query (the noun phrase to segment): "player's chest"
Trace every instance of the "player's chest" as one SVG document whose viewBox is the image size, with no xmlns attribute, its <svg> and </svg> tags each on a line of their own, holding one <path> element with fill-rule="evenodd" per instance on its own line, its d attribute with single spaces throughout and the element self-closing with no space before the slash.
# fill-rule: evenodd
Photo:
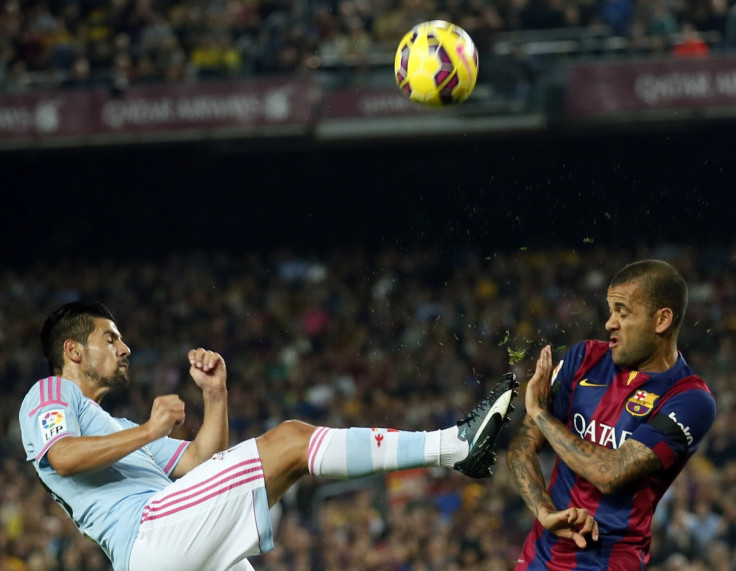
<svg viewBox="0 0 736 571">
<path fill-rule="evenodd" d="M 124 429 L 116 419 L 112 417 L 109 413 L 97 405 L 89 404 L 80 411 L 79 419 L 81 434 L 84 436 L 91 436 L 95 435 L 102 436 L 118 432 Z"/>
<path fill-rule="evenodd" d="M 569 417 L 572 429 L 584 439 L 609 448 L 617 448 L 643 423 L 647 422 L 658 405 L 666 389 L 662 384 L 641 373 L 618 373 L 607 371 L 605 375 L 593 370 L 583 375 L 575 385 L 571 394 Z"/>
</svg>

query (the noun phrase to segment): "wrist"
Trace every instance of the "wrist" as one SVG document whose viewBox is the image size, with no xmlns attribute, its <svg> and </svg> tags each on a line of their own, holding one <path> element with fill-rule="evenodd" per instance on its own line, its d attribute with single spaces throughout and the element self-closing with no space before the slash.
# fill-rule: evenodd
<svg viewBox="0 0 736 571">
<path fill-rule="evenodd" d="M 160 432 L 154 425 L 150 417 L 146 422 L 133 429 L 138 431 L 138 437 L 140 446 L 144 446 L 163 436 Z"/>
<path fill-rule="evenodd" d="M 532 420 L 536 425 L 539 417 L 544 411 L 544 409 L 538 406 L 534 406 L 530 408 L 527 408 L 527 414 Z"/>
<path fill-rule="evenodd" d="M 228 392 L 226 387 L 208 387 L 202 389 L 203 398 L 211 402 L 227 401 Z"/>
<path fill-rule="evenodd" d="M 536 518 L 541 521 L 545 518 L 551 513 L 557 510 L 552 504 L 541 503 L 537 505 Z"/>
</svg>

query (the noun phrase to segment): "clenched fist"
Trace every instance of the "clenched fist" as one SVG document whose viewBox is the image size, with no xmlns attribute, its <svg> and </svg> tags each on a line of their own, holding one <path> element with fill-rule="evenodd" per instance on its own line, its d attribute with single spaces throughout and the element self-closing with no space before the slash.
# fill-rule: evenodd
<svg viewBox="0 0 736 571">
<path fill-rule="evenodd" d="M 152 428 L 157 438 L 168 436 L 175 426 L 181 425 L 185 419 L 185 403 L 176 395 L 173 394 L 156 397 L 153 403 L 150 419 L 147 424 Z"/>
<path fill-rule="evenodd" d="M 201 348 L 188 351 L 188 357 L 190 364 L 190 374 L 197 385 L 205 392 L 223 392 L 226 388 L 226 384 L 227 374 L 225 362 L 219 353 Z"/>
</svg>

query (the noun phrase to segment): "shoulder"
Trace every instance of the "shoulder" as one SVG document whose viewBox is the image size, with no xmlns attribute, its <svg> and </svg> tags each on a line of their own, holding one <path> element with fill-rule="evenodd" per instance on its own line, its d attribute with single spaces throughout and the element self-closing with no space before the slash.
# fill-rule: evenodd
<svg viewBox="0 0 736 571">
<path fill-rule="evenodd" d="M 598 359 L 607 353 L 609 347 L 608 342 L 597 340 L 584 340 L 575 344 L 568 349 L 565 354 L 565 358 L 574 361 L 580 361 L 591 358 Z"/>
<path fill-rule="evenodd" d="M 678 380 L 665 396 L 663 404 L 678 404 L 684 408 L 691 409 L 691 413 L 697 411 L 697 414 L 707 414 L 707 416 L 715 416 L 716 408 L 716 402 L 715 398 L 702 378 L 695 375 L 691 375 Z"/>
<path fill-rule="evenodd" d="M 38 381 L 30 388 L 21 405 L 19 412 L 19 422 L 22 439 L 28 460 L 41 460 L 50 446 L 60 439 L 70 435 L 79 435 L 77 418 L 84 407 L 84 398 L 79 388 L 71 381 L 58 377 L 48 377 Z"/>
<path fill-rule="evenodd" d="M 704 407 L 706 410 L 712 408 L 715 412 L 716 401 L 708 386 L 702 378 L 694 372 L 692 368 L 681 358 L 673 368 L 663 374 L 664 379 L 670 384 L 663 399 L 663 403 L 667 402 L 690 403 L 694 407 Z"/>
<path fill-rule="evenodd" d="M 21 411 L 25 410 L 32 415 L 32 410 L 38 407 L 45 407 L 51 405 L 59 405 L 64 407 L 68 407 L 73 403 L 79 402 L 80 398 L 83 396 L 78 386 L 73 381 L 56 376 L 51 376 L 39 380 L 29 389 L 25 396 L 21 405 Z"/>
<path fill-rule="evenodd" d="M 601 360 L 604 356 L 608 354 L 608 342 L 593 340 L 585 340 L 574 345 L 568 349 L 561 360 L 558 365 L 558 369 L 564 368 L 571 374 L 582 368 L 588 368 L 593 364 Z"/>
<path fill-rule="evenodd" d="M 683 430 L 688 438 L 689 443 L 693 444 L 693 436 L 697 442 L 711 427 L 715 421 L 717 411 L 716 400 L 700 377 L 694 375 L 680 379 L 674 386 L 663 398 L 656 411 L 656 416 L 667 416 Z"/>
</svg>

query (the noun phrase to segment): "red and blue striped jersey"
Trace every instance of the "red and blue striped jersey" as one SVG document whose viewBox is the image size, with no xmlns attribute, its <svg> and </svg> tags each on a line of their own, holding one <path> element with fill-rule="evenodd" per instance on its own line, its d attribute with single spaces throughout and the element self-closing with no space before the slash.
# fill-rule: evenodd
<svg viewBox="0 0 736 571">
<path fill-rule="evenodd" d="M 695 374 L 680 353 L 675 365 L 665 372 L 651 373 L 622 369 L 613 363 L 607 342 L 589 340 L 578 344 L 568 351 L 555 369 L 552 380 L 551 413 L 582 439 L 616 450 L 629 437 L 648 446 L 661 460 L 662 468 L 616 493 L 603 494 L 595 486 L 576 474 L 558 457 L 551 475 L 548 489 L 556 508 L 585 507 L 599 524 L 599 541 L 589 540 L 586 549 L 579 549 L 572 540 L 560 538 L 546 530 L 536 521 L 525 543 L 515 570 L 550 570 L 560 571 L 583 570 L 633 571 L 644 569 L 649 559 L 652 517 L 658 502 L 692 455 L 713 423 L 716 415 L 715 400 L 703 380 Z"/>
</svg>

